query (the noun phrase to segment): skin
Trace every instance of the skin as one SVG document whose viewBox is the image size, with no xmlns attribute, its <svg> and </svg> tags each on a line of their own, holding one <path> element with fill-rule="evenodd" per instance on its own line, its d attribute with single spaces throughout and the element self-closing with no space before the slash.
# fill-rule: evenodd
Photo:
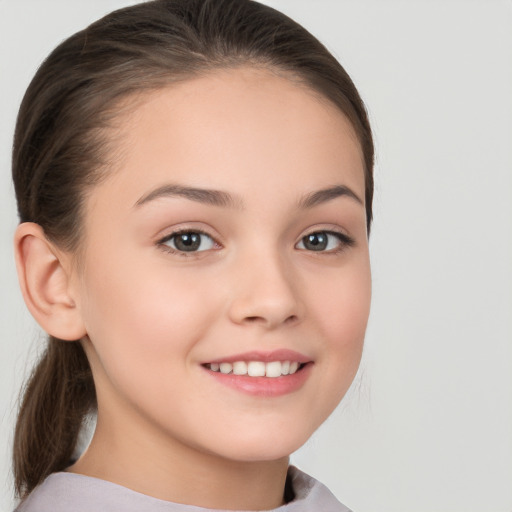
<svg viewBox="0 0 512 512">
<path fill-rule="evenodd" d="M 370 304 L 371 285 L 364 199 L 364 175 L 360 148 L 351 125 L 336 107 L 289 79 L 261 69 L 241 68 L 212 73 L 147 95 L 134 111 L 120 119 L 116 156 L 122 155 L 116 170 L 90 192 L 86 202 L 85 235 L 80 264 L 67 266 L 68 292 L 84 333 L 83 343 L 92 368 L 98 396 L 98 425 L 91 445 L 70 471 L 105 479 L 164 500 L 222 509 L 264 510 L 281 506 L 289 454 L 298 449 L 330 414 L 349 388 L 359 365 Z M 222 385 L 205 370 L 201 363 L 252 350 L 283 349 L 297 350 L 312 360 L 309 377 L 299 390 L 277 397 L 253 396 Z M 169 183 L 225 191 L 234 198 L 232 205 L 212 205 L 181 197 L 164 195 L 136 204 L 154 190 Z M 160 241 L 177 229 L 204 230 L 214 241 L 204 238 L 206 250 L 182 255 Z M 306 235 L 321 231 L 337 231 L 354 239 L 351 247 L 331 235 L 329 251 L 311 251 L 301 242 Z M 360 200 L 343 194 L 309 208 L 297 207 L 302 197 L 337 184 L 349 188 Z"/>
</svg>

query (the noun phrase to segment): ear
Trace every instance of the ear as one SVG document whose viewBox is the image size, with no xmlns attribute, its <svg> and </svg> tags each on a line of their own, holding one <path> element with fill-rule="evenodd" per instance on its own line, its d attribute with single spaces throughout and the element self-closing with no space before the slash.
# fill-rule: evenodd
<svg viewBox="0 0 512 512">
<path fill-rule="evenodd" d="M 15 254 L 16 264 L 20 286 L 26 305 L 37 322 L 48 334 L 63 340 L 79 340 L 87 334 L 80 313 L 72 296 L 70 257 L 58 250 L 46 237 L 43 230 L 37 223 L 23 223 L 18 226 L 15 236 Z"/>
</svg>

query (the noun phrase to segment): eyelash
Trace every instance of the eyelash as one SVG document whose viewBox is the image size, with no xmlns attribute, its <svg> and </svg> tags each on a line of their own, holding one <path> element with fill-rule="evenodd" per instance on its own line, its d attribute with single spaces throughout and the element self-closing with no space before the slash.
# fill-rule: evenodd
<svg viewBox="0 0 512 512">
<path fill-rule="evenodd" d="M 355 246 L 355 240 L 351 237 L 345 234 L 338 231 L 330 230 L 316 230 L 318 231 L 313 231 L 303 236 L 298 243 L 302 243 L 303 245 L 305 239 L 314 235 L 323 235 L 334 236 L 337 240 L 339 244 L 337 248 L 326 251 L 325 250 L 317 251 L 311 250 L 307 252 L 313 253 L 317 252 L 321 255 L 337 255 L 349 248 Z M 306 248 L 301 250 L 307 250 Z"/>
<path fill-rule="evenodd" d="M 193 229 L 181 229 L 170 234 L 157 241 L 157 246 L 166 252 L 184 257 L 193 257 L 200 253 L 205 252 L 210 249 L 199 251 L 182 251 L 176 248 L 175 249 L 166 244 L 177 237 L 184 234 L 198 234 L 206 237 L 210 239 L 215 246 L 221 246 L 214 238 L 206 232 L 200 229 L 195 228 Z M 317 252 L 321 255 L 336 255 L 355 245 L 355 240 L 351 237 L 341 232 L 330 230 L 316 230 L 318 231 L 313 231 L 301 237 L 300 241 L 296 245 L 302 243 L 303 245 L 305 239 L 313 235 L 328 235 L 333 236 L 338 239 L 339 245 L 336 249 L 332 249 L 328 251 L 322 250 L 317 251 L 305 249 L 299 249 L 313 253 Z"/>
<path fill-rule="evenodd" d="M 168 242 L 181 235 L 186 234 L 198 234 L 206 237 L 212 240 L 213 244 L 218 246 L 219 245 L 215 239 L 210 235 L 206 232 L 200 229 L 195 228 L 193 229 L 181 229 L 173 232 L 156 242 L 160 248 L 166 252 L 184 257 L 190 257 L 197 256 L 198 253 L 207 252 L 205 251 L 180 251 L 179 249 L 175 249 L 165 244 Z"/>
</svg>

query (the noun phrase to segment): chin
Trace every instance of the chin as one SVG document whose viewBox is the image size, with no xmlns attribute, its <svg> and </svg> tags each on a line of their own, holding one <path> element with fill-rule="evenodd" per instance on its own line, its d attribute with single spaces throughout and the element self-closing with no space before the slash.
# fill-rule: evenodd
<svg viewBox="0 0 512 512">
<path fill-rule="evenodd" d="M 309 438 L 312 432 L 296 433 L 292 432 L 288 429 L 282 429 L 279 434 L 274 431 L 270 432 L 256 432 L 249 437 L 246 432 L 244 437 L 231 436 L 226 440 L 222 440 L 224 445 L 222 448 L 218 441 L 216 453 L 224 458 L 239 462 L 265 462 L 274 461 L 289 457 L 292 453 L 299 449 Z"/>
</svg>

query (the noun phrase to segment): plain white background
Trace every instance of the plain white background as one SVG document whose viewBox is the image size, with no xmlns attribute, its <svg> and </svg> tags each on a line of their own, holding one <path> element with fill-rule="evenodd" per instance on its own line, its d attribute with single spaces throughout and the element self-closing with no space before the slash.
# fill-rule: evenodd
<svg viewBox="0 0 512 512">
<path fill-rule="evenodd" d="M 350 73 L 368 106 L 377 145 L 375 219 L 371 240 L 374 297 L 363 364 L 358 380 L 341 407 L 292 460 L 328 485 L 339 499 L 358 512 L 512 512 L 512 2 L 496 0 L 268 0 L 270 4 L 295 18 L 321 39 Z M 17 222 L 10 173 L 10 148 L 16 112 L 24 90 L 40 62 L 58 42 L 112 9 L 133 3 L 121 0 L 0 0 L 0 510 L 13 510 L 10 464 L 10 446 L 18 390 L 43 338 L 25 310 L 18 290 L 10 242 Z"/>
</svg>

